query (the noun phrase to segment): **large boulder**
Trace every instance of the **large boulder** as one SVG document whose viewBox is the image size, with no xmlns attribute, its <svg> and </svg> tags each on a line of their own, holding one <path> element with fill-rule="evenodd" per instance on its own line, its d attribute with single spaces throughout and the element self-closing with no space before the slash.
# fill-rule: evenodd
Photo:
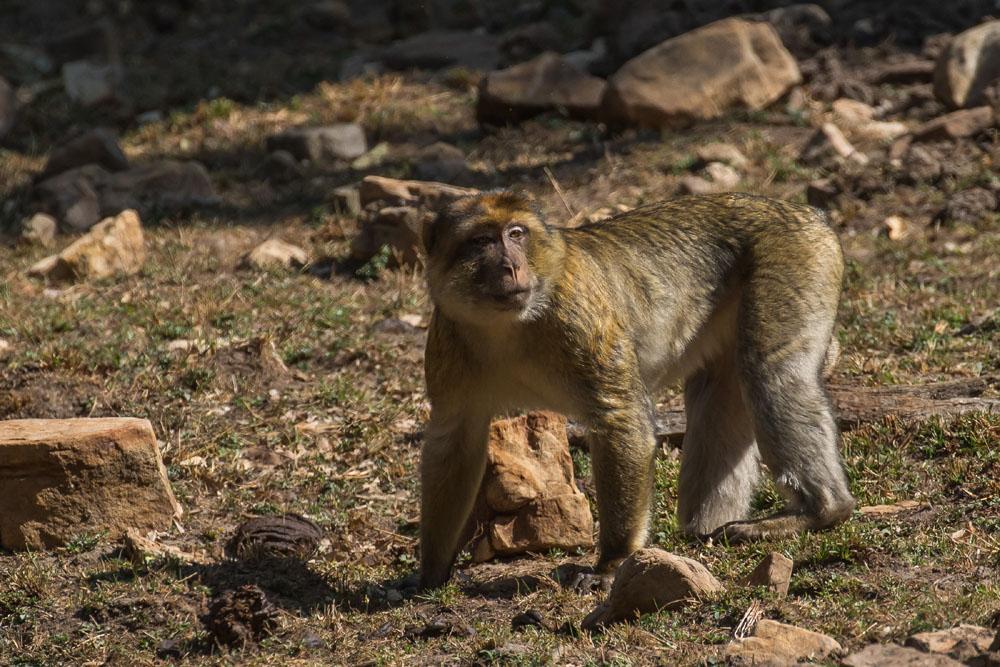
<svg viewBox="0 0 1000 667">
<path fill-rule="evenodd" d="M 417 69 L 425 69 L 432 70 L 460 66 L 472 69 L 486 71 L 494 69 L 499 63 L 499 51 L 497 38 L 491 35 L 472 31 L 442 30 L 421 33 L 394 43 L 382 53 L 381 60 L 389 68 L 398 70 Z"/>
<path fill-rule="evenodd" d="M 730 109 L 758 110 L 774 102 L 801 81 L 801 75 L 794 59 L 783 45 L 773 27 L 766 23 L 734 19 L 720 21 L 668 40 L 631 60 L 609 79 L 602 106 L 609 119 L 654 127 L 674 128 L 687 126 L 695 122 L 719 117 Z"/>
<path fill-rule="evenodd" d="M 128 529 L 167 530 L 182 512 L 173 495 L 150 422 L 144 419 L 110 418 L 54 420 L 29 419 L 0 422 L 0 478 L 3 488 L 0 498 L 0 546 L 9 549 L 41 549 L 59 546 L 82 534 L 105 534 L 111 539 L 120 538 Z"/>
<path fill-rule="evenodd" d="M 306 159 L 313 161 L 336 160 L 351 160 L 359 157 L 368 151 L 363 127 L 355 123 L 341 123 L 323 127 L 306 127 L 292 128 L 267 138 L 267 150 L 272 151 L 284 150 L 299 160 Z"/>
<path fill-rule="evenodd" d="M 69 280 L 96 279 L 118 274 L 134 274 L 140 270 L 145 260 L 144 238 L 139 217 L 134 210 L 126 210 L 115 217 L 106 219 L 96 225 L 86 234 L 78 239 L 58 254 L 44 258 L 29 268 L 28 275 L 54 281 Z"/>
<path fill-rule="evenodd" d="M 646 548 L 635 552 L 619 566 L 608 598 L 587 616 L 581 624 L 584 630 L 635 619 L 642 614 L 678 608 L 705 597 L 709 597 L 724 590 L 722 585 L 700 562 L 655 548 Z"/>
<path fill-rule="evenodd" d="M 496 421 L 491 426 L 487 468 L 476 504 L 472 529 L 481 536 L 473 548 L 474 560 L 481 561 L 499 555 L 509 556 L 529 552 L 541 552 L 554 548 L 590 547 L 593 543 L 593 521 L 588 500 L 575 484 L 564 417 L 552 413 L 538 412 Z"/>
<path fill-rule="evenodd" d="M 985 91 L 989 84 L 1000 77 L 1000 20 L 991 20 L 958 34 L 939 56 L 934 75 L 934 94 L 945 104 L 952 108 L 962 108 L 983 104 Z"/>
<path fill-rule="evenodd" d="M 555 109 L 564 109 L 569 115 L 586 118 L 596 116 L 605 88 L 605 81 L 579 69 L 562 58 L 558 53 L 546 52 L 531 60 L 487 75 L 480 84 L 476 115 L 480 123 L 501 124 L 520 121 L 545 111 Z"/>
</svg>

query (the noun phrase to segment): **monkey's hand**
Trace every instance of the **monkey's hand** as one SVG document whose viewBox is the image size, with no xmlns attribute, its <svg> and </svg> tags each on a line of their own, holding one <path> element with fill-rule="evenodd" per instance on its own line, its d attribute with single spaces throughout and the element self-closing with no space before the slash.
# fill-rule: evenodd
<svg viewBox="0 0 1000 667">
<path fill-rule="evenodd" d="M 569 586 L 570 589 L 579 594 L 584 595 L 597 592 L 605 594 L 609 592 L 613 583 L 615 576 L 614 572 L 608 573 L 600 573 L 592 571 L 590 572 L 579 572 L 572 581 Z"/>
<path fill-rule="evenodd" d="M 755 520 L 736 521 L 728 523 L 718 528 L 706 538 L 714 544 L 730 545 L 750 541 L 790 536 L 814 527 L 808 516 L 800 513 L 779 513 L 772 516 Z"/>
</svg>

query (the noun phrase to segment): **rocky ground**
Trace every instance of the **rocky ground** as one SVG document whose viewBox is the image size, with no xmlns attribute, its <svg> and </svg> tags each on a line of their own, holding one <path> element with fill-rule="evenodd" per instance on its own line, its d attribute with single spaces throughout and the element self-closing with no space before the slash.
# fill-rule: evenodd
<svg viewBox="0 0 1000 667">
<path fill-rule="evenodd" d="M 160 533 L 119 535 L 87 527 L 54 549 L 0 552 L 0 662 L 7 664 L 381 664 L 414 663 L 698 664 L 777 657 L 859 665 L 914 659 L 996 665 L 1000 607 L 1000 415 L 979 411 L 1000 395 L 1000 183 L 996 75 L 1000 38 L 995 22 L 974 40 L 953 38 L 985 18 L 985 3 L 885 3 L 861 13 L 851 2 L 768 14 L 776 3 L 734 3 L 713 13 L 675 2 L 668 12 L 644 3 L 445 3 L 317 2 L 291 11 L 275 3 L 194 1 L 158 3 L 26 3 L 0 18 L 0 419 L 128 416 L 150 419 L 183 517 Z M 422 597 L 404 597 L 391 583 L 414 569 L 418 521 L 416 465 L 427 410 L 420 367 L 429 307 L 409 226 L 463 188 L 515 187 L 533 194 L 553 224 L 580 224 L 677 194 L 736 189 L 824 206 L 843 243 L 848 265 L 837 334 L 843 352 L 831 380 L 839 395 L 949 381 L 926 395 L 958 404 L 966 414 L 893 413 L 891 403 L 846 426 L 841 447 L 861 512 L 831 532 L 735 547 L 689 543 L 676 527 L 677 438 L 663 432 L 652 545 L 701 564 L 707 577 L 689 585 L 701 601 L 643 615 L 638 622 L 580 625 L 620 607 L 568 585 L 594 554 L 589 546 L 551 546 L 526 556 L 500 537 L 463 559 L 452 584 Z M 720 37 L 777 55 L 764 68 L 725 65 L 755 86 L 743 88 L 724 78 L 694 92 L 671 63 L 719 44 L 688 41 L 680 56 L 666 48 L 631 65 L 640 52 L 726 15 L 751 17 Z M 541 486 L 593 501 L 588 457 L 570 428 L 567 451 L 555 425 L 558 471 Z M 654 551 L 629 570 L 633 590 L 652 591 L 640 577 L 682 566 Z M 650 102 L 628 72 L 659 72 L 671 86 Z M 748 575 L 772 552 L 769 573 L 792 561 L 789 586 Z M 985 53 L 978 75 L 937 74 L 949 57 L 962 62 Z M 502 494 L 491 506 L 491 531 L 523 507 Z M 754 505 L 763 514 L 781 502 L 768 485 Z M 304 516 L 278 525 L 243 522 L 288 513 Z M 445 182 L 449 187 L 404 184 L 370 177 Z M 942 639 L 914 634 L 974 625 Z M 661 396 L 665 411 L 677 403 L 673 389 Z"/>
</svg>

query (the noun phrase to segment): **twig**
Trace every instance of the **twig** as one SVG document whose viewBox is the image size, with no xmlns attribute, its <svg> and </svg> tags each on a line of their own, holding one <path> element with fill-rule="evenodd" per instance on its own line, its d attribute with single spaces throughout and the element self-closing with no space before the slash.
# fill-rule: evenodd
<svg viewBox="0 0 1000 667">
<path fill-rule="evenodd" d="M 544 166 L 543 170 L 568 213 L 571 217 L 575 216 L 575 212 L 569 204 L 561 187 L 548 166 Z"/>
<path fill-rule="evenodd" d="M 757 600 L 753 600 L 741 619 L 733 631 L 733 637 L 736 639 L 741 639 L 752 635 L 756 629 L 757 624 L 764 614 L 764 606 Z"/>
</svg>

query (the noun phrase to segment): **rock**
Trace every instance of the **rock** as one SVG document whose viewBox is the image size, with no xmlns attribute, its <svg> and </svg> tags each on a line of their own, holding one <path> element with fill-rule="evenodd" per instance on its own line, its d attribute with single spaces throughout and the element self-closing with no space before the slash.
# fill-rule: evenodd
<svg viewBox="0 0 1000 667">
<path fill-rule="evenodd" d="M 380 252 L 383 247 L 389 248 L 393 266 L 412 266 L 419 263 L 421 250 L 421 231 L 423 226 L 433 219 L 433 214 L 413 206 L 385 207 L 361 221 L 360 233 L 352 240 L 350 258 L 356 263 L 363 264 Z"/>
<path fill-rule="evenodd" d="M 170 559 L 181 563 L 205 565 L 212 561 L 205 556 L 186 552 L 175 546 L 160 544 L 146 535 L 141 531 L 130 527 L 125 533 L 122 542 L 122 549 L 126 557 L 136 566 L 144 566 L 153 561 L 159 561 Z"/>
<path fill-rule="evenodd" d="M 905 645 L 925 652 L 937 654 L 946 654 L 955 659 L 964 662 L 968 662 L 972 659 L 989 651 L 997 633 L 996 629 L 964 624 L 953 628 L 930 632 L 917 633 L 906 640 Z"/>
<path fill-rule="evenodd" d="M 457 66 L 486 71 L 493 70 L 499 62 L 499 51 L 497 38 L 491 35 L 472 31 L 441 30 L 426 32 L 395 42 L 382 52 L 381 61 L 388 67 L 395 70 L 422 69 L 434 70 Z"/>
<path fill-rule="evenodd" d="M 802 79 L 795 61 L 781 43 L 777 34 L 770 25 L 731 18 L 720 21 L 668 40 L 626 63 L 608 82 L 601 106 L 609 118 L 646 126 L 675 128 L 689 125 L 695 121 L 716 118 L 732 108 L 755 110 L 762 109 L 778 99 Z"/>
<path fill-rule="evenodd" d="M 334 160 L 341 159 L 352 160 L 359 157 L 367 152 L 367 145 L 363 129 L 357 123 L 342 123 L 324 127 L 304 127 L 292 128 L 267 138 L 266 144 L 269 151 L 286 150 L 299 160 L 306 159 L 313 161 Z"/>
<path fill-rule="evenodd" d="M 748 166 L 748 160 L 744 155 L 737 147 L 732 144 L 720 142 L 713 142 L 708 144 L 702 145 L 696 148 L 695 152 L 695 156 L 699 162 L 704 164 L 715 162 L 726 164 L 736 169 L 743 170 Z"/>
<path fill-rule="evenodd" d="M 964 108 L 983 103 L 985 90 L 989 84 L 1000 77 L 1000 20 L 991 20 L 983 23 L 958 34 L 939 56 L 934 75 L 934 92 L 940 101 L 952 108 Z"/>
<path fill-rule="evenodd" d="M 224 591 L 214 597 L 210 603 L 208 611 L 202 620 L 211 637 L 219 644 L 232 647 L 245 647 L 254 643 L 271 634 L 278 624 L 278 611 L 259 587 L 253 584 L 245 584 L 237 589 Z"/>
<path fill-rule="evenodd" d="M 83 60 L 65 63 L 62 67 L 62 77 L 65 90 L 71 100 L 85 107 L 89 107 L 114 100 L 118 83 L 120 79 L 120 72 L 117 66 L 108 64 L 96 64 Z"/>
<path fill-rule="evenodd" d="M 780 597 L 785 597 L 788 592 L 793 566 L 793 561 L 779 552 L 773 552 L 765 556 L 762 560 L 746 579 L 746 586 L 763 586 L 773 591 Z"/>
<path fill-rule="evenodd" d="M 193 161 L 186 162 L 163 160 L 111 174 L 100 166 L 91 164 L 69 170 L 39 183 L 35 192 L 43 207 L 69 229 L 83 231 L 89 228 L 103 216 L 110 216 L 131 208 L 146 213 L 216 204 L 219 200 L 207 172 L 201 164 Z"/>
<path fill-rule="evenodd" d="M 0 140 L 10 131 L 13 126 L 15 121 L 16 103 L 13 87 L 0 75 Z"/>
<path fill-rule="evenodd" d="M 336 187 L 332 192 L 331 197 L 337 211 L 348 216 L 356 216 L 360 214 L 361 210 L 361 202 L 359 188 L 353 185 Z"/>
<path fill-rule="evenodd" d="M 271 238 L 254 247 L 242 260 L 242 265 L 259 270 L 288 269 L 297 269 L 306 265 L 309 260 L 308 254 L 304 249 L 275 238 Z"/>
<path fill-rule="evenodd" d="M 840 193 L 840 189 L 832 179 L 828 178 L 812 180 L 807 186 L 806 191 L 806 199 L 809 205 L 821 208 L 827 208 L 835 199 Z"/>
<path fill-rule="evenodd" d="M 730 190 L 736 187 L 739 183 L 741 179 L 740 174 L 732 167 L 721 162 L 712 162 L 705 166 L 705 172 L 716 187 L 720 190 Z"/>
<path fill-rule="evenodd" d="M 353 170 L 359 171 L 363 171 L 371 169 L 383 163 L 389 157 L 390 147 L 388 142 L 381 142 L 359 157 L 353 160 L 350 165 Z"/>
<path fill-rule="evenodd" d="M 438 207 L 460 197 L 478 194 L 478 190 L 454 186 L 443 183 L 411 180 L 402 180 L 370 175 L 362 180 L 359 191 L 361 205 L 366 206 L 372 202 L 381 201 L 392 205 L 423 204 L 433 207 Z"/>
<path fill-rule="evenodd" d="M 564 418 L 551 413 L 537 412 L 496 421 L 491 426 L 487 468 L 477 500 L 478 511 L 471 522 L 483 537 L 473 549 L 474 559 L 480 562 L 498 554 L 505 555 L 589 546 L 593 544 L 593 521 L 588 501 L 575 485 Z"/>
<path fill-rule="evenodd" d="M 929 141 L 954 139 L 973 136 L 980 133 L 994 125 L 994 113 L 992 108 L 988 106 L 975 107 L 977 108 L 957 110 L 929 120 L 914 130 L 913 135 L 915 141 Z M 1000 49 L 1000 41 L 997 48 Z"/>
<path fill-rule="evenodd" d="M 96 164 L 111 172 L 128 169 L 129 163 L 120 146 L 115 132 L 109 128 L 95 128 L 69 141 L 52 152 L 45 167 L 37 180 L 43 180 L 72 169 L 89 164 Z"/>
<path fill-rule="evenodd" d="M 882 667 L 888 665 L 895 667 L 959 667 L 962 663 L 943 655 L 925 653 L 913 648 L 904 647 L 893 644 L 871 644 L 863 649 L 848 656 L 840 663 L 845 667 Z"/>
<path fill-rule="evenodd" d="M 678 186 L 677 193 L 683 195 L 701 195 L 714 193 L 719 191 L 716 185 L 708 180 L 700 176 L 688 174 L 681 177 Z"/>
<path fill-rule="evenodd" d="M 827 122 L 820 127 L 809 140 L 800 155 L 800 159 L 805 162 L 819 162 L 831 154 L 841 159 L 848 159 L 860 165 L 865 165 L 869 162 L 869 158 L 854 147 L 835 124 Z"/>
<path fill-rule="evenodd" d="M 155 651 L 157 658 L 162 660 L 179 659 L 183 657 L 184 653 L 184 647 L 181 641 L 174 639 L 164 639 L 157 643 Z"/>
<path fill-rule="evenodd" d="M 943 167 L 940 160 L 930 151 L 926 147 L 919 145 L 914 145 L 909 148 L 904 157 L 901 168 L 907 179 L 913 182 L 934 182 L 941 176 Z"/>
<path fill-rule="evenodd" d="M 604 80 L 593 76 L 569 63 L 556 53 L 546 52 L 531 60 L 503 70 L 489 73 L 481 82 L 476 112 L 477 120 L 481 123 L 498 124 L 515 123 L 548 110 L 560 109 L 572 116 L 591 119 L 597 114 L 605 88 Z"/>
<path fill-rule="evenodd" d="M 882 228 L 890 240 L 897 241 L 901 240 L 909 236 L 911 224 L 904 217 L 897 215 L 892 215 L 885 218 L 882 222 Z"/>
<path fill-rule="evenodd" d="M 997 196 L 987 188 L 973 187 L 953 194 L 946 205 L 942 214 L 943 222 L 950 224 L 976 224 L 990 217 L 997 209 L 998 203 Z"/>
<path fill-rule="evenodd" d="M 0 338 L 0 359 L 4 359 L 9 356 L 13 352 L 13 347 L 10 342 L 5 339 Z"/>
<path fill-rule="evenodd" d="M 873 107 L 857 100 L 846 98 L 839 98 L 832 103 L 832 114 L 836 124 L 845 128 L 852 137 L 880 141 L 890 141 L 907 133 L 908 129 L 906 125 L 900 122 L 890 122 L 874 120 L 876 111 Z"/>
<path fill-rule="evenodd" d="M 292 153 L 286 150 L 277 150 L 270 152 L 261 166 L 261 171 L 272 178 L 279 180 L 289 181 L 301 178 L 305 175 L 305 171 L 299 162 Z"/>
<path fill-rule="evenodd" d="M 834 653 L 842 650 L 841 645 L 829 636 L 771 620 L 763 619 L 758 622 L 753 636 L 731 642 L 725 649 L 726 658 L 742 660 L 746 664 L 775 664 L 796 663 L 800 661 L 819 661 Z"/>
<path fill-rule="evenodd" d="M 931 82 L 934 76 L 935 64 L 934 60 L 912 59 L 906 61 L 891 63 L 875 68 L 870 79 L 877 84 L 906 85 L 910 84 Z"/>
<path fill-rule="evenodd" d="M 0 499 L 0 546 L 7 549 L 42 549 L 60 546 L 82 533 L 107 534 L 110 539 L 120 538 L 129 528 L 148 530 L 167 530 L 182 512 L 173 495 L 150 422 L 144 419 L 107 418 L 57 420 L 29 419 L 0 422 L 0 477 L 4 491 Z"/>
<path fill-rule="evenodd" d="M 534 609 L 530 609 L 518 614 L 512 618 L 511 625 L 511 630 L 516 631 L 528 627 L 532 627 L 545 628 L 544 618 L 541 612 Z"/>
<path fill-rule="evenodd" d="M 320 0 L 309 5 L 302 10 L 302 19 L 310 26 L 320 30 L 329 31 L 348 28 L 350 24 L 351 13 L 348 4 L 339 0 Z"/>
<path fill-rule="evenodd" d="M 421 149 L 416 156 L 415 174 L 419 179 L 427 181 L 436 181 L 452 183 L 467 182 L 471 179 L 471 172 L 466 161 L 464 152 L 456 146 L 443 142 L 437 142 Z"/>
<path fill-rule="evenodd" d="M 135 210 L 126 210 L 114 217 L 103 220 L 57 255 L 48 256 L 28 269 L 28 275 L 52 281 L 97 279 L 117 274 L 134 274 L 140 270 L 145 260 L 145 244 L 140 220 Z"/>
<path fill-rule="evenodd" d="M 323 537 L 322 529 L 311 520 L 296 514 L 287 514 L 279 516 L 268 516 L 251 519 L 240 525 L 226 546 L 226 554 L 232 558 L 258 558 L 266 556 L 282 558 L 307 559 L 314 553 Z"/>
<path fill-rule="evenodd" d="M 30 218 L 22 222 L 21 237 L 22 242 L 31 245 L 35 245 L 48 248 L 54 244 L 57 228 L 57 221 L 53 217 L 43 213 L 37 213 Z"/>
<path fill-rule="evenodd" d="M 631 620 L 642 614 L 667 609 L 674 609 L 723 591 L 723 585 L 699 562 L 654 548 L 646 548 L 635 552 L 619 566 L 608 598 L 585 618 L 581 625 L 582 629 L 591 629 L 604 625 Z"/>
</svg>

